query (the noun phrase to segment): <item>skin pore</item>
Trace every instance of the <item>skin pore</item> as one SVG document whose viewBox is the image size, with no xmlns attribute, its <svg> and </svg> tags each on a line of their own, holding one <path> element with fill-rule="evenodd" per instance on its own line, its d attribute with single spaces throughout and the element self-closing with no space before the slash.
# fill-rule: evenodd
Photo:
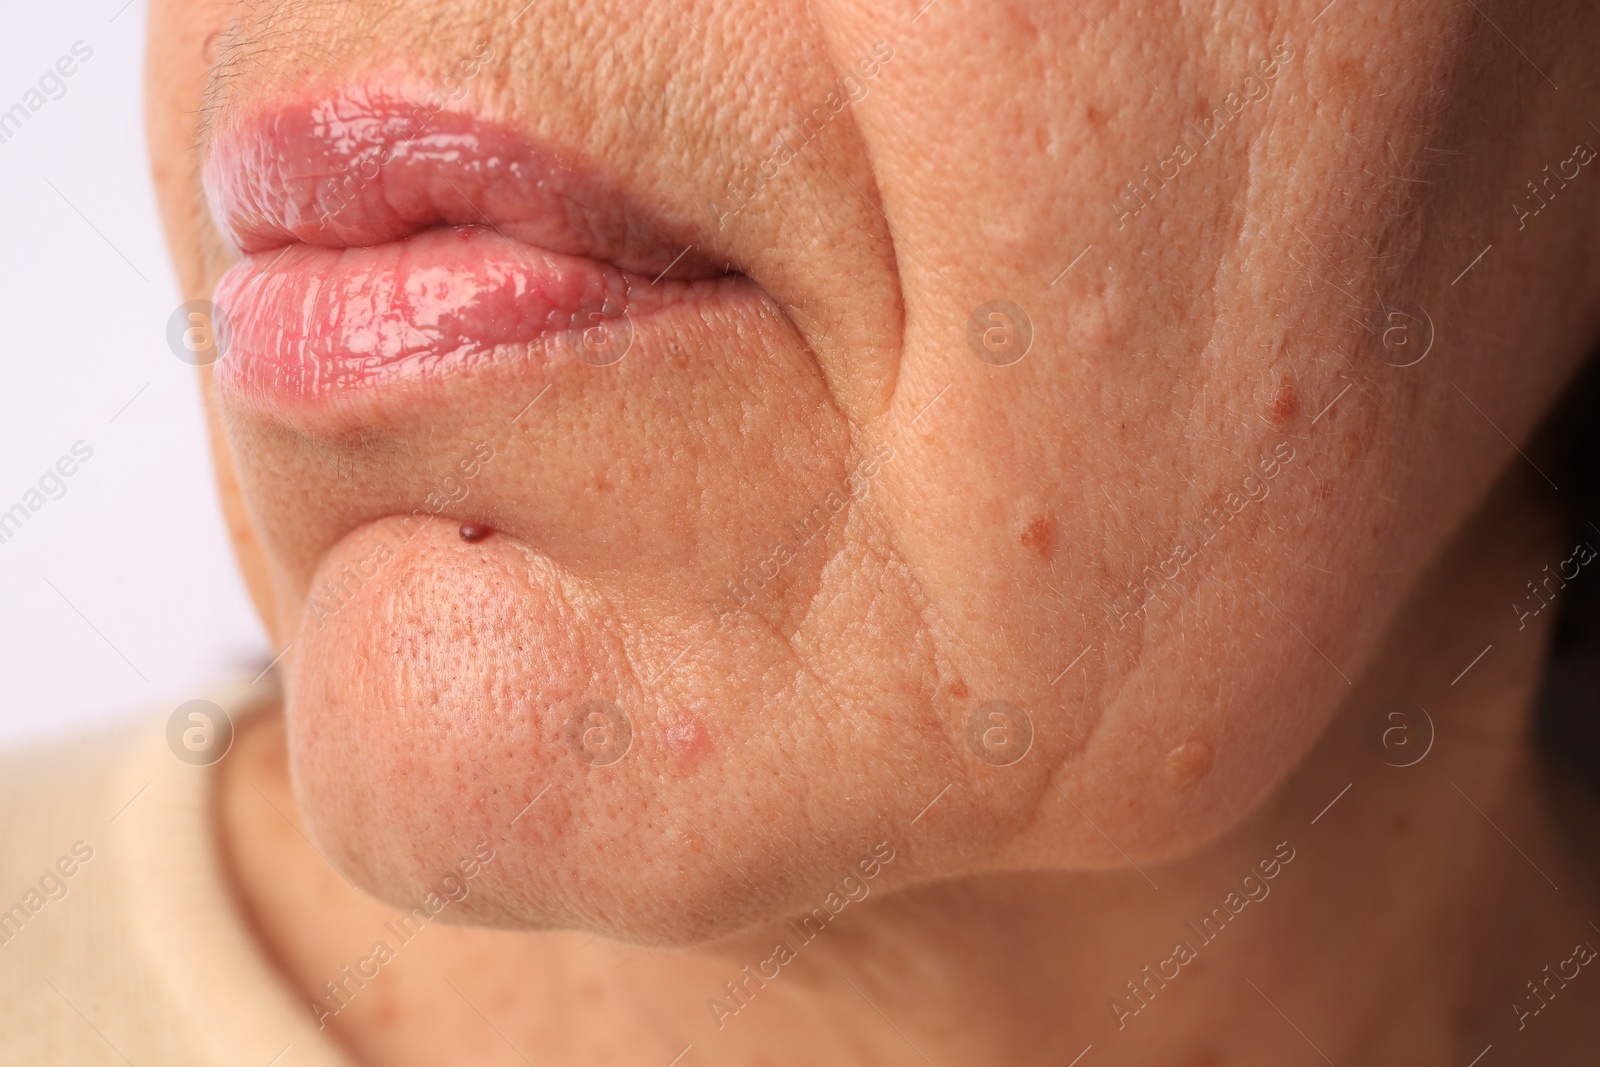
<svg viewBox="0 0 1600 1067">
<path fill-rule="evenodd" d="M 374 395 L 353 423 L 303 423 L 225 402 L 204 378 L 224 502 L 252 590 L 280 650 L 287 707 L 247 728 L 223 772 L 222 828 L 246 910 L 287 975 L 310 998 L 481 841 L 496 858 L 329 1026 L 369 1063 L 667 1062 L 688 1044 L 702 1062 L 1068 1062 L 1092 1041 L 1094 1062 L 1454 1062 L 1494 1042 L 1499 1062 L 1558 1062 L 1593 995 L 1580 978 L 1522 1031 L 1509 1004 L 1584 934 L 1590 890 L 1548 817 L 1525 735 L 1547 617 L 1520 631 L 1505 604 L 1566 548 L 1548 523 L 1549 487 L 1515 477 L 1482 503 L 1599 333 L 1595 173 L 1547 181 L 1599 113 L 1590 4 L 1482 13 L 1471 3 L 1236 3 L 1221 13 L 1095 4 L 765 5 L 478 5 L 153 2 L 150 122 L 158 189 L 185 296 L 206 297 L 231 260 L 197 184 L 210 130 L 279 98 L 375 82 L 422 92 L 489 39 L 496 55 L 454 102 L 609 175 L 671 241 L 645 252 L 690 278 L 726 272 L 758 300 L 656 317 L 619 364 L 511 358 L 452 381 L 447 396 Z M 859 900 L 719 1029 L 706 1003 L 882 843 L 894 849 Z M 1125 988 L 1283 842 L 1293 851 L 1264 897 L 1143 1006 Z M 319 611 L 320 592 L 485 441 L 496 457 L 346 605 Z M 614 765 L 585 764 L 562 741 L 566 715 L 595 697 L 629 709 L 635 746 Z M 1424 705 L 1439 729 L 1436 749 L 1404 771 L 1375 757 L 1367 732 L 1387 699 Z M 1028 711 L 1032 747 L 1000 767 L 968 743 L 970 715 L 994 699 Z M 1033 345 L 1013 364 L 983 345 L 993 300 L 1023 309 Z M 833 497 L 826 529 L 770 576 L 760 568 L 798 515 Z M 775 172 L 762 159 L 819 102 L 832 117 Z M 867 55 L 878 64 L 837 113 L 825 103 Z M 724 589 L 755 566 L 764 580 L 729 617 Z M 496 529 L 476 544 L 457 534 L 467 519 Z"/>
</svg>

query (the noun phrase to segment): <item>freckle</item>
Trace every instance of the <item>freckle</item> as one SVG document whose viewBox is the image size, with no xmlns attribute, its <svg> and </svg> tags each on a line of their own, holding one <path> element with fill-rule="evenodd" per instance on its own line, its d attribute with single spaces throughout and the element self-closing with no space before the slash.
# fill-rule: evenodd
<svg viewBox="0 0 1600 1067">
<path fill-rule="evenodd" d="M 958 679 L 950 686 L 950 696 L 956 700 L 965 700 L 969 695 L 969 689 L 962 679 Z"/>
<path fill-rule="evenodd" d="M 666 717 L 662 722 L 663 736 L 667 750 L 674 763 L 684 770 L 691 770 L 712 750 L 711 736 L 699 719 L 688 715 Z"/>
<path fill-rule="evenodd" d="M 1274 425 L 1283 426 L 1300 410 L 1300 400 L 1292 382 L 1285 380 L 1279 386 L 1268 412 L 1268 418 Z"/>
<path fill-rule="evenodd" d="M 486 525 L 468 522 L 460 524 L 459 533 L 462 540 L 471 543 L 476 543 L 484 540 L 493 532 L 492 528 Z"/>
<path fill-rule="evenodd" d="M 1041 516 L 1036 518 L 1024 529 L 1019 539 L 1022 545 L 1031 552 L 1043 559 L 1049 559 L 1053 553 L 1055 534 L 1054 527 L 1048 518 Z"/>
<path fill-rule="evenodd" d="M 1344 437 L 1342 444 L 1342 458 L 1345 464 L 1350 464 L 1362 454 L 1362 440 L 1357 434 L 1349 434 Z"/>
<path fill-rule="evenodd" d="M 1164 769 L 1169 784 L 1175 789 L 1182 789 L 1197 783 L 1211 768 L 1214 756 L 1211 746 L 1203 740 L 1191 739 L 1171 750 L 1166 756 Z"/>
</svg>

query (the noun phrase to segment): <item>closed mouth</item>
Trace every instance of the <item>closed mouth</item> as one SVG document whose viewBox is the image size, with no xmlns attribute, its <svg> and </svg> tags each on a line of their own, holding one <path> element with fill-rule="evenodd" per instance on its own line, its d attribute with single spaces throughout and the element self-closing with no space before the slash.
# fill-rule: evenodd
<svg viewBox="0 0 1600 1067">
<path fill-rule="evenodd" d="M 564 350 L 589 363 L 605 365 L 628 353 L 639 319 L 677 303 L 757 292 L 744 278 L 713 268 L 604 181 L 500 125 L 455 112 L 420 115 L 401 95 L 361 91 L 246 115 L 218 130 L 206 160 L 203 180 L 218 226 L 244 255 L 218 282 L 215 298 L 227 340 L 217 382 L 226 397 L 254 405 L 302 407 L 342 395 L 442 377 L 489 360 L 553 358 Z"/>
</svg>

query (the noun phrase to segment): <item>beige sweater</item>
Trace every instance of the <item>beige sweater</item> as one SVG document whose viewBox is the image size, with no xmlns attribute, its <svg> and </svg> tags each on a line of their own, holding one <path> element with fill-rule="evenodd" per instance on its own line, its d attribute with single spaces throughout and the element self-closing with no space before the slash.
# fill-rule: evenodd
<svg viewBox="0 0 1600 1067">
<path fill-rule="evenodd" d="M 216 769 L 195 767 L 174 757 L 166 741 L 169 706 L 102 738 L 0 754 L 0 1063 L 9 1067 L 76 1067 L 102 1064 L 123 1067 L 351 1067 L 352 1062 L 316 1028 L 311 1011 L 294 997 L 257 945 L 230 893 L 216 838 L 212 797 Z M 237 719 L 248 713 L 257 693 L 242 685 L 209 696 Z"/>
</svg>

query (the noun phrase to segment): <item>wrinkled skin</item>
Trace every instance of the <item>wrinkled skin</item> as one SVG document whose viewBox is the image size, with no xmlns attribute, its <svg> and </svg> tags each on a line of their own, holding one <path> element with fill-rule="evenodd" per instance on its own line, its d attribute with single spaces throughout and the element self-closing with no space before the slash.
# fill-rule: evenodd
<svg viewBox="0 0 1600 1067">
<path fill-rule="evenodd" d="M 1413 580 L 1473 510 L 1572 376 L 1600 329 L 1594 166 L 1530 217 L 1527 182 L 1600 138 L 1593 6 L 1473 4 L 1271 3 L 1189 8 L 1101 3 L 910 4 L 570 3 L 481 4 L 153 2 L 151 137 L 165 215 L 185 295 L 204 297 L 233 257 L 209 221 L 196 179 L 209 125 L 281 94 L 373 78 L 426 87 L 487 37 L 497 52 L 458 103 L 605 172 L 672 237 L 653 257 L 692 244 L 699 276 L 731 271 L 753 300 L 662 315 L 620 364 L 507 360 L 425 396 L 390 393 L 336 426 L 308 425 L 222 404 L 208 387 L 222 489 L 249 583 L 283 657 L 293 794 L 313 839 L 360 886 L 393 903 L 413 899 L 481 839 L 498 850 L 458 917 L 516 929 L 571 928 L 647 943 L 701 944 L 811 906 L 882 840 L 896 849 L 884 888 L 994 871 L 1115 869 L 1190 856 L 1250 816 L 1299 764 L 1361 677 Z M 318 611 L 318 593 L 485 440 L 496 457 L 338 612 Z M 890 48 L 867 90 L 733 212 L 728 191 L 880 41 Z M 626 708 L 634 737 L 626 757 L 602 767 L 575 758 L 565 739 L 570 712 L 595 698 Z M 1018 763 L 995 767 L 969 745 L 969 716 L 995 699 L 1026 709 L 1033 741 Z M 988 301 L 1023 309 L 1032 346 L 1009 366 L 980 359 Z M 826 529 L 769 578 L 762 561 L 833 493 Z M 1217 107 L 1229 112 L 1222 130 L 1178 165 L 1173 146 Z M 728 613 L 725 583 L 761 573 L 748 607 Z M 1143 206 L 1126 187 L 1146 169 L 1172 176 Z M 478 544 L 456 536 L 464 518 L 497 530 Z"/>
</svg>

